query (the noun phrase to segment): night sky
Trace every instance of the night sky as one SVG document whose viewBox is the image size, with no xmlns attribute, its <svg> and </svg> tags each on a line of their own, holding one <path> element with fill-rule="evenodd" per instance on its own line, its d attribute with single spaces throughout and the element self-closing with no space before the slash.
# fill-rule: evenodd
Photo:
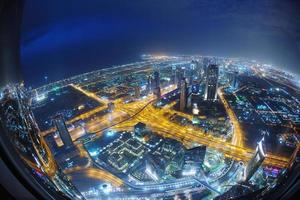
<svg viewBox="0 0 300 200">
<path fill-rule="evenodd" d="M 44 77 L 48 75 L 48 83 L 62 78 L 112 65 L 123 64 L 139 60 L 142 53 L 187 54 L 198 54 L 235 57 L 243 57 L 252 58 L 282 66 L 291 71 L 300 74 L 300 2 L 287 0 L 254 0 L 250 1 L 240 0 L 221 1 L 211 0 L 115 0 L 26 0 L 22 28 L 22 65 L 25 81 L 28 86 L 36 87 L 46 83 Z"/>
</svg>

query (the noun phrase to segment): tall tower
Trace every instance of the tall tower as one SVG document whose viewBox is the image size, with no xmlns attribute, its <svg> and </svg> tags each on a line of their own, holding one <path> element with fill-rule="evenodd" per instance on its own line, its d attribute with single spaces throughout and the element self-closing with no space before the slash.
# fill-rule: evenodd
<svg viewBox="0 0 300 200">
<path fill-rule="evenodd" d="M 176 66 L 174 64 L 172 67 L 172 76 L 171 74 L 172 78 L 172 82 L 173 84 L 177 84 L 176 70 Z"/>
<path fill-rule="evenodd" d="M 138 99 L 140 96 L 140 88 L 137 84 L 135 87 L 134 85 L 134 91 L 135 93 L 134 92 L 135 99 Z"/>
<path fill-rule="evenodd" d="M 155 88 L 154 92 L 154 96 L 155 94 L 158 101 L 159 100 L 161 99 L 161 91 L 160 87 L 156 87 L 158 88 Z"/>
<path fill-rule="evenodd" d="M 183 72 L 181 68 L 178 68 L 180 69 L 176 71 L 176 75 L 177 79 L 176 77 L 177 83 L 177 88 L 180 89 L 181 81 L 182 80 L 184 76 L 183 77 Z"/>
<path fill-rule="evenodd" d="M 231 79 L 232 82 L 231 83 L 232 87 L 236 89 L 237 87 L 238 89 L 238 83 L 237 79 L 238 73 L 236 70 L 234 73 L 233 71 L 232 81 Z"/>
<path fill-rule="evenodd" d="M 155 71 L 154 74 L 154 88 L 160 87 L 160 77 L 159 72 Z"/>
<path fill-rule="evenodd" d="M 262 138 L 262 140 L 258 142 L 258 144 L 255 153 L 251 159 L 248 163 L 245 169 L 244 174 L 244 181 L 249 181 L 253 175 L 257 170 L 260 166 L 264 160 L 266 156 L 265 151 L 264 143 L 264 138 Z"/>
<path fill-rule="evenodd" d="M 158 101 L 159 99 L 160 101 L 161 96 L 160 83 L 160 79 L 159 72 L 155 71 L 154 74 L 153 86 L 154 90 L 154 94 L 156 95 Z"/>
<path fill-rule="evenodd" d="M 187 83 L 185 79 L 183 78 L 180 83 L 180 111 L 184 111 L 186 107 L 187 101 Z"/>
<path fill-rule="evenodd" d="M 203 59 L 203 63 L 202 63 L 204 68 L 207 68 L 208 67 L 210 62 L 209 58 L 205 57 Z"/>
<path fill-rule="evenodd" d="M 67 148 L 72 147 L 73 145 L 72 139 L 65 124 L 65 122 L 63 117 L 60 113 L 59 115 L 56 115 L 53 119 L 53 121 L 55 125 L 63 143 Z"/>
<path fill-rule="evenodd" d="M 196 60 L 192 60 L 190 64 L 190 66 L 188 72 L 189 85 L 192 85 L 193 83 L 194 76 L 198 73 L 195 73 L 195 72 L 198 67 L 198 62 Z"/>
<path fill-rule="evenodd" d="M 152 78 L 149 74 L 149 76 L 147 76 L 147 82 L 146 89 L 147 93 L 150 93 L 152 89 L 152 82 L 151 84 L 152 80 Z"/>
<path fill-rule="evenodd" d="M 208 66 L 206 73 L 206 86 L 204 99 L 209 101 L 213 101 L 217 100 L 217 94 L 218 82 L 218 78 L 219 70 L 218 65 L 212 64 Z"/>
<path fill-rule="evenodd" d="M 187 108 L 191 108 L 192 106 L 192 98 L 193 94 L 189 92 L 188 93 L 187 97 L 188 95 L 187 100 L 186 108 L 187 106 Z"/>
</svg>

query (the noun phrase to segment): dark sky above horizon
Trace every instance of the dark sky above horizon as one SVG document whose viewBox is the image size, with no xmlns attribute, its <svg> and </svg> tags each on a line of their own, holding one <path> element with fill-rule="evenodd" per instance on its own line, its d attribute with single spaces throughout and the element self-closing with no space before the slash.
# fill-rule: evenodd
<svg viewBox="0 0 300 200">
<path fill-rule="evenodd" d="M 107 66 L 127 63 L 140 59 L 140 55 L 144 53 L 189 54 L 198 54 L 234 57 L 244 57 L 256 59 L 284 67 L 290 71 L 300 74 L 300 17 L 299 13 L 300 3 L 290 0 L 255 0 L 251 1 L 237 0 L 204 0 L 108 0 L 104 1 L 98 0 L 29 0 L 25 2 L 22 29 L 22 66 L 26 83 L 35 87 L 46 83 L 44 77 L 48 76 L 49 83 L 73 75 L 97 69 Z"/>
</svg>

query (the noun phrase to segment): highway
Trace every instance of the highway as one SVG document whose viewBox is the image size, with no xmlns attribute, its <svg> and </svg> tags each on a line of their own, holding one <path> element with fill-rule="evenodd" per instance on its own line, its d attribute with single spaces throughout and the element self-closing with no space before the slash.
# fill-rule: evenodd
<svg viewBox="0 0 300 200">
<path fill-rule="evenodd" d="M 133 127 L 136 123 L 141 122 L 145 123 L 152 131 L 163 136 L 175 139 L 179 141 L 184 141 L 193 142 L 204 145 L 222 152 L 227 156 L 232 158 L 236 160 L 241 160 L 246 162 L 250 160 L 255 150 L 243 147 L 243 133 L 242 129 L 235 116 L 233 111 L 228 108 L 226 110 L 232 113 L 230 119 L 233 119 L 234 132 L 233 141 L 235 142 L 227 142 L 219 138 L 214 137 L 205 133 L 199 129 L 195 129 L 194 127 L 186 126 L 182 126 L 178 124 L 171 122 L 165 115 L 166 110 L 170 112 L 168 109 L 157 109 L 152 106 L 152 104 L 148 104 L 145 108 L 136 115 L 128 120 L 111 127 L 116 130 L 128 129 L 128 127 Z M 288 158 L 278 156 L 274 155 L 268 154 L 263 164 L 270 165 L 280 167 L 286 167 L 288 160 Z M 132 108 L 127 112 L 131 114 L 133 109 L 137 106 L 133 104 Z M 225 101 L 225 97 L 223 100 Z"/>
<path fill-rule="evenodd" d="M 81 169 L 79 168 L 75 170 L 67 172 L 69 175 L 72 173 L 71 178 L 73 179 L 80 175 L 82 175 L 89 178 L 105 182 L 109 182 L 110 183 L 114 186 L 117 187 L 121 187 L 124 183 L 121 179 L 106 171 L 102 170 L 98 168 L 93 168 L 89 167 L 91 168 Z"/>
<path fill-rule="evenodd" d="M 228 116 L 229 116 L 231 124 L 232 122 L 234 129 L 234 131 L 232 140 L 232 144 L 239 147 L 243 147 L 244 146 L 244 142 L 243 139 L 245 135 L 243 129 L 242 129 L 238 120 L 234 112 L 230 107 L 230 106 L 226 100 L 224 96 L 224 94 L 222 90 L 224 88 L 219 88 L 218 91 L 218 95 L 220 99 L 223 104 Z"/>
<path fill-rule="evenodd" d="M 143 191 L 143 192 L 147 191 L 151 191 L 156 193 L 159 192 L 163 191 L 165 192 L 175 190 L 179 188 L 187 187 L 191 187 L 196 185 L 199 184 L 210 190 L 210 191 L 214 192 L 218 194 L 220 193 L 219 191 L 212 187 L 207 183 L 198 179 L 197 177 L 183 177 L 185 178 L 180 178 L 175 180 L 171 180 L 162 182 L 148 182 L 141 184 L 136 184 L 125 179 L 122 180 L 122 184 L 129 186 L 132 189 L 136 191 Z M 100 169 L 101 173 L 107 172 L 104 175 L 109 177 L 108 181 L 110 181 L 114 184 L 115 184 L 117 180 L 118 183 L 118 179 L 120 180 L 122 179 L 118 177 L 111 174 L 109 169 L 103 168 L 105 170 L 101 170 Z M 94 164 L 100 168 L 104 167 L 103 166 L 98 164 L 96 161 Z M 99 179 L 103 179 L 100 176 Z"/>
<path fill-rule="evenodd" d="M 92 132 L 96 132 L 100 136 L 104 130 L 111 128 L 115 130 L 126 130 L 130 127 L 133 127 L 136 123 L 141 122 L 145 123 L 152 131 L 164 137 L 172 138 L 182 142 L 192 142 L 204 145 L 208 147 L 223 152 L 227 156 L 236 160 L 240 160 L 246 162 L 250 160 L 255 150 L 244 147 L 243 139 L 244 135 L 243 131 L 233 111 L 229 106 L 221 90 L 218 90 L 219 96 L 225 108 L 232 123 L 233 123 L 234 131 L 232 142 L 227 142 L 221 139 L 205 133 L 200 129 L 195 128 L 191 126 L 182 126 L 171 121 L 165 116 L 166 112 L 170 113 L 174 113 L 175 111 L 171 110 L 169 105 L 166 108 L 160 109 L 155 108 L 151 103 L 155 101 L 155 97 L 151 94 L 142 99 L 128 103 L 123 103 L 121 99 L 114 100 L 115 108 L 113 112 L 89 121 L 86 124 L 86 129 Z M 268 165 L 280 167 L 286 167 L 288 162 L 288 158 L 278 156 L 270 154 L 268 154 L 264 162 L 265 165 Z M 170 92 L 177 87 L 174 85 L 162 90 L 163 95 Z M 94 95 L 76 86 L 77 89 L 86 94 L 94 98 Z M 192 116 L 176 111 L 178 113 L 190 119 Z M 97 99 L 103 103 L 102 98 Z"/>
</svg>

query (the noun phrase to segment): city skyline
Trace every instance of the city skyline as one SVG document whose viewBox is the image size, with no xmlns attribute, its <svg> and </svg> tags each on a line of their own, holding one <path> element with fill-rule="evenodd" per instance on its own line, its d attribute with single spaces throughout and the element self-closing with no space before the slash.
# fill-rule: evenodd
<svg viewBox="0 0 300 200">
<path fill-rule="evenodd" d="M 70 133 L 73 141 L 82 142 L 97 166 L 103 168 L 113 176 L 107 180 L 118 186 L 122 183 L 138 190 L 137 186 L 127 182 L 128 173 L 136 179 L 141 180 L 163 181 L 165 176 L 170 173 L 176 176 L 176 169 L 174 172 L 163 169 L 158 170 L 157 167 L 162 167 L 149 152 L 158 153 L 156 149 L 163 140 L 155 137 L 166 136 L 181 142 L 188 150 L 194 145 L 204 145 L 208 152 L 215 150 L 221 155 L 225 154 L 237 162 L 242 162 L 241 175 L 237 174 L 236 181 L 248 182 L 256 172 L 261 170 L 261 165 L 284 169 L 288 164 L 292 151 L 277 145 L 279 141 L 285 141 L 286 145 L 290 145 L 286 140 L 288 136 L 278 130 L 277 134 L 283 135 L 275 142 L 268 137 L 260 142 L 261 138 L 261 131 L 268 132 L 269 127 L 283 123 L 278 116 L 267 112 L 265 104 L 273 109 L 279 109 L 274 107 L 282 103 L 280 99 L 273 102 L 268 100 L 268 96 L 277 94 L 273 92 L 275 82 L 292 87 L 288 80 L 279 81 L 277 76 L 288 77 L 289 75 L 284 72 L 277 71 L 271 66 L 248 60 L 199 56 L 193 56 L 142 55 L 143 61 L 114 68 L 113 72 L 100 70 L 73 77 L 48 85 L 39 88 L 35 91 L 37 99 L 42 95 L 50 96 L 52 88 L 63 88 L 67 91 L 73 89 L 99 102 L 100 106 L 73 118 L 65 119 L 68 126 L 75 126 Z M 179 159 L 173 167 L 181 169 L 181 173 L 185 176 L 199 176 L 205 169 L 194 166 L 195 161 L 183 161 Z M 41 134 L 52 144 L 53 128 L 40 120 L 42 130 Z M 257 84 L 264 80 L 263 76 L 274 83 L 268 83 L 268 89 L 271 93 L 266 96 L 261 94 L 265 86 Z M 55 148 L 63 148 L 64 146 L 59 137 L 55 136 L 53 152 L 56 152 Z M 253 120 L 262 120 L 262 123 L 253 134 L 251 126 Z M 117 138 L 103 147 L 97 143 L 102 144 L 105 137 Z M 209 166 L 204 159 L 209 157 L 209 153 L 204 153 L 201 166 Z M 255 98 L 251 91 L 263 95 L 249 104 L 249 100 Z M 205 185 L 211 191 L 213 196 L 222 192 L 212 190 L 209 185 Z M 169 151 L 177 146 L 175 141 L 170 142 Z M 144 169 L 148 178 L 138 174 Z M 293 122 L 297 124 L 298 118 L 290 118 Z M 263 98 L 264 104 L 256 102 Z M 139 161 L 131 156 L 143 158 Z M 109 84 L 102 89 L 101 84 Z M 213 136 L 211 141 L 206 134 Z M 123 156 L 124 151 L 131 155 Z M 157 88 L 161 90 L 158 97 Z M 190 106 L 186 106 L 188 98 Z M 211 127 L 210 123 L 214 124 L 215 128 Z M 109 85 L 113 88 L 105 89 Z M 274 88 L 274 92 L 281 89 Z M 72 172 L 72 168 L 65 170 Z M 255 108 L 256 115 L 251 107 Z M 185 160 L 190 157 L 181 157 Z M 188 162 L 182 165 L 177 163 Z M 106 110 L 110 113 L 107 117 Z M 262 150 L 262 145 L 267 146 Z M 83 103 L 81 107 L 88 105 Z M 240 106 L 246 103 L 246 107 Z M 182 152 L 179 148 L 177 153 Z M 217 123 L 212 121 L 218 119 Z M 102 106 L 107 104 L 107 108 Z M 69 111 L 64 111 L 66 115 Z M 221 130 L 225 130 L 224 135 Z M 253 81 L 252 76 L 256 77 Z M 228 125 L 227 120 L 231 121 Z M 114 170 L 108 167 L 112 166 Z"/>
<path fill-rule="evenodd" d="M 252 195 L 251 191 L 262 190 L 268 193 L 297 165 L 299 158 L 299 127 L 300 123 L 299 86 L 293 76 L 270 65 L 253 60 L 210 56 L 185 56 L 151 55 L 143 55 L 140 61 L 105 69 L 88 72 L 50 83 L 34 89 L 25 88 L 23 84 L 7 85 L 1 91 L 0 108 L 6 121 L 2 121 L 12 133 L 13 145 L 20 150 L 21 158 L 30 169 L 37 173 L 41 173 L 51 183 L 61 191 L 67 195 L 77 199 L 133 197 L 139 199 L 183 196 L 185 198 L 225 199 L 229 196 L 234 199 L 240 195 Z M 37 154 L 29 154 L 22 144 L 33 142 L 33 148 L 27 147 Z M 31 130 L 30 137 L 24 137 L 24 129 Z"/>
<path fill-rule="evenodd" d="M 62 0 L 43 1 L 5 0 L 0 5 L 0 77 L 0 142 L 2 163 L 1 167 L 2 177 L 0 187 L 17 199 L 73 199 L 77 200 L 104 199 L 224 200 L 231 199 L 289 199 L 299 187 L 300 165 L 300 26 L 300 3 L 290 0 L 257 0 L 249 1 L 231 0 L 153 0 L 137 1 Z"/>
</svg>

